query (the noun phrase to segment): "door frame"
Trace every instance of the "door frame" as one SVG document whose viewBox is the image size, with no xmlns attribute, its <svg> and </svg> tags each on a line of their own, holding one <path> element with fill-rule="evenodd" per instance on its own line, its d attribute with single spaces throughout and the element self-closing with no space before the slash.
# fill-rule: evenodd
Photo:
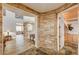
<svg viewBox="0 0 79 59">
<path fill-rule="evenodd" d="M 57 50 L 59 51 L 60 50 L 59 46 L 60 48 L 59 43 L 60 45 L 59 40 L 59 16 L 62 15 L 64 15 L 62 14 L 70 10 L 71 9 L 72 9 L 79 6 L 79 4 L 78 4 L 76 5 L 75 5 L 65 10 L 58 13 L 57 16 Z M 79 43 L 78 45 L 78 55 L 79 53 Z M 79 16 L 78 19 L 79 21 Z M 79 38 L 77 39 L 79 40 Z M 79 11 L 78 12 L 79 14 Z M 78 42 L 79 42 L 79 41 L 78 41 Z"/>
</svg>

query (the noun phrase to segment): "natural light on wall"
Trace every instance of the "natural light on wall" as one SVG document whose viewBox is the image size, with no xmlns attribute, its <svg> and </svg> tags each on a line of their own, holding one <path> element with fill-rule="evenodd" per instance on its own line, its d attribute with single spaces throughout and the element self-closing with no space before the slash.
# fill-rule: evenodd
<svg viewBox="0 0 79 59">
<path fill-rule="evenodd" d="M 27 28 L 29 32 L 32 31 L 32 27 L 33 29 L 32 24 L 27 24 Z"/>
</svg>

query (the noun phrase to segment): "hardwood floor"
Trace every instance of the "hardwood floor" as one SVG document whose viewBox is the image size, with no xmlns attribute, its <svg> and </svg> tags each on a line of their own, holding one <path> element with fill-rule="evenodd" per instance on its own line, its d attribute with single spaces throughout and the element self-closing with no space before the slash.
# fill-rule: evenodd
<svg viewBox="0 0 79 59">
<path fill-rule="evenodd" d="M 23 35 L 18 35 L 15 37 L 17 38 L 6 42 L 6 45 L 4 53 L 6 55 L 13 55 L 21 53 L 26 50 L 31 48 L 35 46 L 34 45 L 33 43 L 28 40 L 30 39 L 25 39 L 24 40 Z"/>
</svg>

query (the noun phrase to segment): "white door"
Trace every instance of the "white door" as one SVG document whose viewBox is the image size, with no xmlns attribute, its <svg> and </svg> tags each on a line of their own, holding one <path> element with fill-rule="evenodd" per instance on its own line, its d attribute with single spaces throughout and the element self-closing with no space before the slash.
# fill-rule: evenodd
<svg viewBox="0 0 79 59">
<path fill-rule="evenodd" d="M 64 46 L 64 17 L 61 15 L 59 15 L 59 49 L 62 49 Z"/>
</svg>

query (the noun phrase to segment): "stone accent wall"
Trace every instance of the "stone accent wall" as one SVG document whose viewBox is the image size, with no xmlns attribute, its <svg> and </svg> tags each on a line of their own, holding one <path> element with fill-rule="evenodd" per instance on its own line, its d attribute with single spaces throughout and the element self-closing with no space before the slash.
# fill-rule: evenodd
<svg viewBox="0 0 79 59">
<path fill-rule="evenodd" d="M 55 50 L 57 50 L 57 23 L 56 14 L 51 14 L 49 15 L 42 15 L 40 16 L 39 25 L 39 39 L 40 43 L 39 41 L 39 47 L 47 48 Z"/>
<path fill-rule="evenodd" d="M 2 55 L 2 4 L 0 2 L 0 55 Z"/>
<path fill-rule="evenodd" d="M 0 4 L 0 44 L 2 41 L 2 4 Z"/>
</svg>

